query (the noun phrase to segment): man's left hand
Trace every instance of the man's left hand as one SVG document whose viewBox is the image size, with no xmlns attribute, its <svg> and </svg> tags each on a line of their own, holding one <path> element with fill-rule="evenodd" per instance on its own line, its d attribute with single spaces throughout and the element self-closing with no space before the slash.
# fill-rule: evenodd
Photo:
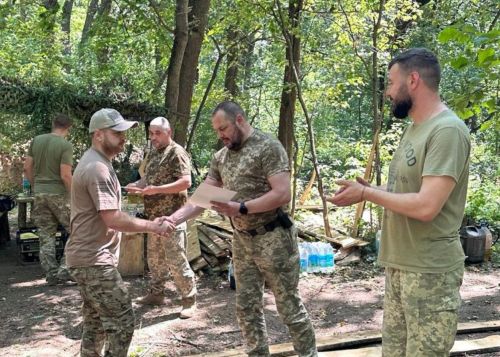
<svg viewBox="0 0 500 357">
<path fill-rule="evenodd" d="M 236 216 L 240 214 L 239 212 L 240 204 L 240 203 L 232 201 L 230 201 L 226 203 L 221 202 L 211 201 L 212 206 L 211 208 L 221 215 L 224 215 L 230 217 Z"/>
<path fill-rule="evenodd" d="M 362 201 L 364 189 L 368 186 L 355 181 L 339 180 L 335 182 L 342 187 L 331 197 L 326 197 L 326 200 L 338 206 L 346 206 L 354 204 Z"/>
</svg>

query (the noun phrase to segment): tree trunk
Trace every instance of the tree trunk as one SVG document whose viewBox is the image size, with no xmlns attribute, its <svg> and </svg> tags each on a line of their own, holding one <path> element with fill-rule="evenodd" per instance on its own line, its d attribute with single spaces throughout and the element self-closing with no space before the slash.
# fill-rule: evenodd
<svg viewBox="0 0 500 357">
<path fill-rule="evenodd" d="M 379 5 L 377 21 L 373 24 L 372 39 L 372 45 L 371 80 L 372 102 L 372 107 L 373 121 L 372 132 L 373 140 L 372 149 L 373 157 L 371 154 L 364 175 L 364 179 L 369 181 L 372 173 L 373 159 L 375 162 L 375 168 L 376 172 L 380 172 L 379 146 L 378 137 L 380 130 L 382 114 L 382 106 L 379 104 L 385 102 L 379 98 L 384 94 L 380 92 L 378 54 L 378 37 L 385 5 L 385 0 L 380 0 Z M 363 201 L 357 204 L 354 222 L 352 229 L 352 237 L 358 237 L 358 225 L 363 213 L 365 201 Z"/>
<path fill-rule="evenodd" d="M 286 49 L 286 58 L 287 60 L 284 71 L 283 87 L 281 97 L 278 137 L 285 149 L 288 155 L 290 169 L 292 166 L 293 155 L 294 127 L 294 121 L 295 107 L 297 95 L 296 89 L 293 78 L 293 67 L 295 66 L 298 75 L 300 76 L 300 37 L 295 35 L 297 29 L 300 21 L 300 16 L 303 6 L 303 0 L 289 0 L 288 20 L 290 24 L 289 28 L 285 29 L 290 39 L 290 46 L 287 42 Z M 293 64 L 291 62 L 293 57 Z"/>
<path fill-rule="evenodd" d="M 90 0 L 87 10 L 86 18 L 82 32 L 81 39 L 79 45 L 79 46 L 83 46 L 86 42 L 88 39 L 89 34 L 90 30 L 92 27 L 98 8 L 98 0 Z"/>
<path fill-rule="evenodd" d="M 302 108 L 306 122 L 308 131 L 308 135 L 313 165 L 316 172 L 318 183 L 318 190 L 322 201 L 324 226 L 326 236 L 331 237 L 332 235 L 329 222 L 327 202 L 324 194 L 322 178 L 320 172 L 320 168 L 317 159 L 315 143 L 315 135 L 312 121 L 310 117 L 302 95 L 302 92 L 300 82 L 292 52 L 292 44 L 287 27 L 286 23 L 285 23 L 279 0 L 274 0 L 277 7 L 277 12 L 273 10 L 274 15 L 280 25 L 283 36 L 287 44 L 287 48 L 289 49 L 290 61 L 293 77 L 297 91 L 297 97 Z"/>
<path fill-rule="evenodd" d="M 165 107 L 167 112 L 167 116 L 173 129 L 176 127 L 177 115 L 177 105 L 179 96 L 180 80 L 180 76 L 183 59 L 188 39 L 188 0 L 177 0 L 176 5 L 176 24 L 174 32 L 174 41 L 169 62 L 167 82 L 165 97 Z"/>
<path fill-rule="evenodd" d="M 218 53 L 218 57 L 216 63 L 212 72 L 212 75 L 206 88 L 201 102 L 198 108 L 189 134 L 189 138 L 187 142 L 186 151 L 190 152 L 192 145 L 194 137 L 195 132 L 201 116 L 201 113 L 208 97 L 208 96 L 217 76 L 220 65 L 225 55 L 225 54 L 221 52 L 220 48 L 216 41 L 214 40 Z"/>
<path fill-rule="evenodd" d="M 190 6 L 191 10 L 189 16 L 190 31 L 182 62 L 180 77 L 182 80 L 179 84 L 179 94 L 177 107 L 178 117 L 175 125 L 174 134 L 174 140 L 180 145 L 185 146 L 187 139 L 187 132 L 189 124 L 193 93 L 194 86 L 198 76 L 198 70 L 197 70 L 201 48 L 203 41 L 205 29 L 208 21 L 208 12 L 210 4 L 210 0 L 190 0 Z"/>
<path fill-rule="evenodd" d="M 64 37 L 63 41 L 64 47 L 64 55 L 69 56 L 71 53 L 71 44 L 70 40 L 71 28 L 71 17 L 73 5 L 73 0 L 66 0 L 64 3 L 63 8 L 61 26 L 61 28 L 64 33 Z"/>
<path fill-rule="evenodd" d="M 238 32 L 232 27 L 228 32 L 228 41 L 229 45 L 227 57 L 227 66 L 225 78 L 224 85 L 225 90 L 228 94 L 229 99 L 233 99 L 239 96 L 239 91 L 237 81 L 239 66 L 239 45 L 234 45 L 238 39 Z"/>
</svg>

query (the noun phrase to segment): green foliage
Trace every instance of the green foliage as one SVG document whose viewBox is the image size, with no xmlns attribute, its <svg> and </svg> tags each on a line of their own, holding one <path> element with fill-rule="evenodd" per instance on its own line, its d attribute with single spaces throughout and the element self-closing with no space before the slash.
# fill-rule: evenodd
<svg viewBox="0 0 500 357">
<path fill-rule="evenodd" d="M 466 215 L 471 218 L 476 222 L 484 220 L 494 225 L 500 226 L 500 164 L 498 160 L 498 154 L 492 151 L 488 144 L 482 143 L 474 139 L 471 160 L 471 173 L 469 177 L 469 184 L 468 197 L 466 209 Z"/>
</svg>

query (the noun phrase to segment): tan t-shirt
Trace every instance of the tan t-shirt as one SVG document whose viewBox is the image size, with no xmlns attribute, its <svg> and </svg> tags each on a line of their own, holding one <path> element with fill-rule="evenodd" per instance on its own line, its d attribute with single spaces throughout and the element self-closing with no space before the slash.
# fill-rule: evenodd
<svg viewBox="0 0 500 357">
<path fill-rule="evenodd" d="M 456 185 L 438 215 L 430 222 L 423 222 L 385 209 L 379 257 L 381 265 L 409 271 L 428 273 L 438 273 L 450 271 L 464 264 L 464 254 L 460 243 L 458 231 L 463 217 L 466 197 L 469 167 L 470 141 L 468 129 L 463 122 L 451 111 L 447 110 L 435 117 L 420 124 L 411 124 L 405 131 L 390 166 L 387 191 L 398 193 L 415 193 L 420 191 L 423 176 L 449 176 L 455 180 Z"/>
<path fill-rule="evenodd" d="M 279 173 L 289 171 L 287 154 L 281 143 L 276 139 L 256 129 L 241 146 L 240 150 L 231 150 L 225 147 L 214 154 L 208 176 L 222 183 L 224 188 L 235 191 L 234 201 L 243 202 L 260 197 L 271 190 L 268 178 Z M 236 229 L 243 230 L 248 230 L 257 228 L 276 219 L 277 213 L 274 209 L 270 211 L 244 215 L 238 215 L 233 217 L 232 221 Z"/>
<path fill-rule="evenodd" d="M 77 166 L 73 175 L 71 198 L 71 235 L 65 249 L 67 267 L 85 267 L 97 265 L 106 265 L 117 266 L 118 262 L 121 233 L 108 228 L 100 216 L 98 211 L 107 210 L 121 210 L 121 199 L 120 184 L 113 168 L 109 160 L 97 150 L 91 148 L 85 152 Z"/>
</svg>

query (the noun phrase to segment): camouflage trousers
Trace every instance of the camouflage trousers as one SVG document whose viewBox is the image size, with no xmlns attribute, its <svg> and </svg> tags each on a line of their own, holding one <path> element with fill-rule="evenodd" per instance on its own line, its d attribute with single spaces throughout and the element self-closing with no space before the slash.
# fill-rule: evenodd
<svg viewBox="0 0 500 357">
<path fill-rule="evenodd" d="M 134 314 L 130 297 L 127 289 L 117 269 L 113 266 L 91 266 L 93 267 L 70 268 L 71 275 L 77 281 L 83 302 L 82 310 L 83 320 L 83 327 L 81 347 L 81 357 L 95 357 L 99 356 L 114 357 L 126 357 L 129 346 L 131 342 L 134 330 Z"/>
<path fill-rule="evenodd" d="M 279 227 L 262 235 L 253 236 L 235 229 L 233 241 L 233 257 L 236 286 L 236 312 L 239 324 L 246 342 L 248 356 L 270 356 L 263 306 L 264 281 L 268 283 L 274 295 L 278 312 L 282 320 L 287 326 L 293 340 L 294 349 L 299 356 L 317 356 L 317 352 L 314 331 L 307 312 L 298 293 L 299 271 L 299 258 L 296 228 L 286 229 Z"/>
<path fill-rule="evenodd" d="M 412 357 L 422 356 L 429 357 L 448 356 L 454 342 L 457 326 L 458 312 L 461 302 L 459 291 L 464 273 L 464 266 L 446 273 L 417 273 L 391 268 L 386 268 L 385 279 L 385 291 L 382 335 L 383 357 Z"/>
<path fill-rule="evenodd" d="M 40 245 L 40 251 L 39 253 L 41 265 L 45 272 L 48 280 L 59 278 L 66 281 L 68 277 L 68 272 L 65 263 L 65 256 L 64 253 L 59 264 L 56 258 L 56 250 L 55 237 L 59 223 L 63 226 L 68 233 L 70 228 L 70 206 L 68 196 L 63 194 L 57 194 L 37 193 L 35 196 L 33 214 L 34 222 L 38 229 L 38 233 Z"/>
<path fill-rule="evenodd" d="M 194 273 L 189 264 L 186 253 L 186 232 L 185 225 L 180 227 L 168 237 L 164 237 L 154 234 L 148 234 L 147 249 L 147 259 L 150 272 L 152 277 L 150 285 L 151 292 L 156 295 L 160 295 L 164 293 L 165 285 L 169 272 L 173 279 L 175 286 L 183 299 L 195 298 L 197 292 Z"/>
</svg>

